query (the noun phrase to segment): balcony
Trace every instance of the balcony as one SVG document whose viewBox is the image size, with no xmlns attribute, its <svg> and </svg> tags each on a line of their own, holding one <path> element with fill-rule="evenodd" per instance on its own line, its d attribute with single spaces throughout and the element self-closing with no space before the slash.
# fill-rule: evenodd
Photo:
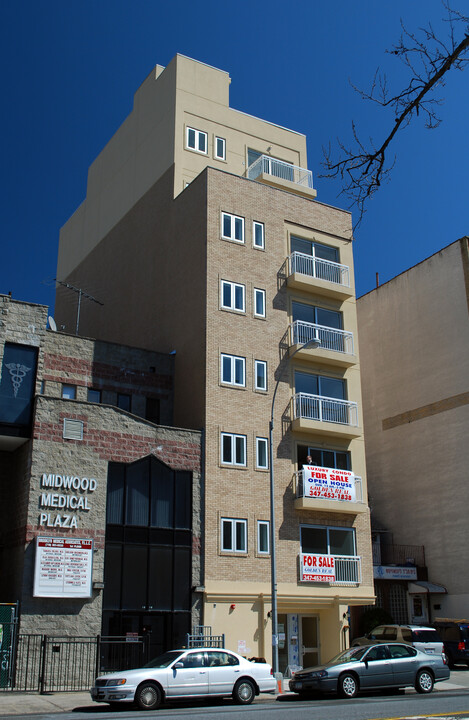
<svg viewBox="0 0 469 720">
<path fill-rule="evenodd" d="M 324 362 L 329 365 L 334 365 L 342 367 L 349 367 L 355 364 L 353 333 L 304 321 L 295 321 L 290 326 L 290 337 L 289 342 L 291 350 L 304 359 L 312 359 L 316 362 Z M 317 349 L 300 349 L 303 345 L 313 339 L 319 339 L 321 344 Z"/>
<path fill-rule="evenodd" d="M 357 514 L 367 512 L 368 508 L 363 499 L 362 484 L 362 478 L 351 474 L 350 481 L 352 487 L 350 493 L 342 493 L 338 490 L 334 490 L 325 485 L 320 488 L 305 480 L 303 471 L 297 471 L 294 476 L 294 487 L 295 497 L 294 506 L 296 510 L 300 510 L 342 513 L 357 515 Z"/>
<path fill-rule="evenodd" d="M 321 582 L 336 586 L 356 585 L 361 583 L 361 557 L 357 556 L 331 555 L 328 556 L 316 555 L 308 553 L 301 553 L 299 557 L 300 569 L 300 582 Z M 329 567 L 318 570 L 319 560 L 320 558 L 327 561 Z"/>
<path fill-rule="evenodd" d="M 361 432 L 358 426 L 358 407 L 356 402 L 349 401 L 304 393 L 296 393 L 292 399 L 292 431 L 312 433 L 322 435 L 332 435 L 337 437 L 350 438 L 360 437 Z"/>
<path fill-rule="evenodd" d="M 354 295 L 350 285 L 350 271 L 348 266 L 295 251 L 290 256 L 288 260 L 288 272 L 287 283 L 289 287 L 316 293 L 343 300 Z"/>
<path fill-rule="evenodd" d="M 425 567 L 425 557 L 424 546 L 418 545 L 387 544 L 373 541 L 372 545 L 373 565 L 382 565 L 389 566 L 393 565 L 400 566 L 408 566 Z"/>
<path fill-rule="evenodd" d="M 247 168 L 246 175 L 248 179 L 259 181 L 278 188 L 291 191 L 309 198 L 315 198 L 317 194 L 313 186 L 313 180 L 311 171 L 271 157 L 267 155 L 262 155 Z"/>
</svg>

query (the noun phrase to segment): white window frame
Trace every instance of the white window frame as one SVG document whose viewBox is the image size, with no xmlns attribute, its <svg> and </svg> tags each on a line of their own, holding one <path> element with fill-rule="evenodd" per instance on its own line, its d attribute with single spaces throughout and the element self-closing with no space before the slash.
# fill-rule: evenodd
<svg viewBox="0 0 469 720">
<path fill-rule="evenodd" d="M 244 357 L 240 356 L 236 356 L 224 353 L 220 353 L 220 376 L 222 385 L 227 385 L 239 387 L 246 387 L 246 361 Z M 223 375 L 224 361 L 227 358 L 230 362 L 230 379 L 228 380 L 224 379 Z M 242 367 L 242 382 L 236 382 L 236 371 L 237 367 Z"/>
<path fill-rule="evenodd" d="M 245 299 L 246 295 L 245 289 L 245 285 L 240 283 L 236 283 L 222 279 L 220 282 L 220 293 L 221 297 L 220 306 L 222 309 L 229 310 L 240 313 L 245 313 L 246 301 Z M 225 285 L 230 287 L 231 295 L 231 305 L 223 305 L 224 295 L 224 287 Z M 242 292 L 242 309 L 235 307 L 236 291 L 237 288 L 241 288 Z"/>
<path fill-rule="evenodd" d="M 245 435 L 233 433 L 221 432 L 220 437 L 220 454 L 221 464 L 225 466 L 236 467 L 247 467 L 247 436 Z M 225 460 L 223 454 L 224 438 L 229 438 L 231 441 L 231 460 Z M 237 445 L 240 440 L 242 441 L 242 445 L 244 457 L 244 461 L 237 461 Z"/>
<path fill-rule="evenodd" d="M 254 248 L 265 250 L 265 228 L 264 223 L 257 221 L 253 221 L 252 228 L 252 243 Z M 256 243 L 256 228 L 260 228 L 261 236 L 261 244 Z"/>
<path fill-rule="evenodd" d="M 269 452 L 268 439 L 264 437 L 256 437 L 256 469 L 261 470 L 267 470 L 269 467 Z M 265 464 L 261 464 L 259 459 L 260 455 L 259 449 L 262 445 L 265 449 Z"/>
<path fill-rule="evenodd" d="M 253 304 L 254 302 L 253 308 L 255 317 L 264 318 L 266 317 L 266 291 L 262 289 L 258 288 L 254 288 L 253 295 Z M 263 312 L 257 312 L 257 297 L 262 297 Z"/>
<path fill-rule="evenodd" d="M 241 244 L 245 244 L 245 222 L 244 217 L 236 215 L 223 211 L 221 213 L 221 237 L 224 239 Z M 225 218 L 228 218 L 230 227 L 229 234 L 225 234 Z M 237 233 L 236 228 L 241 226 L 241 238 L 235 236 Z"/>
<path fill-rule="evenodd" d="M 204 131 L 201 131 L 191 127 L 186 126 L 186 148 L 195 152 L 206 155 L 208 154 L 208 133 Z M 202 135 L 205 139 L 205 150 L 199 150 L 199 139 Z M 194 147 L 189 142 L 189 135 L 192 131 L 194 134 Z"/>
<path fill-rule="evenodd" d="M 267 361 L 255 360 L 254 365 L 254 389 L 260 391 L 267 392 Z M 258 383 L 258 374 L 257 370 L 258 366 L 264 366 L 264 386 L 260 386 Z"/>
<path fill-rule="evenodd" d="M 247 540 L 248 540 L 247 529 L 247 520 L 242 518 L 234 518 L 222 517 L 220 524 L 220 547 L 222 552 L 237 553 L 241 553 L 246 554 L 248 545 Z M 226 525 L 231 526 L 231 547 L 224 547 L 224 526 Z M 243 533 L 244 547 L 237 546 L 237 528 L 243 528 Z"/>
<path fill-rule="evenodd" d="M 226 159 L 226 139 L 223 138 L 219 136 L 215 136 L 214 139 L 214 158 L 220 160 L 225 161 Z M 218 144 L 219 140 L 222 144 L 223 151 L 221 155 L 218 152 Z"/>
<path fill-rule="evenodd" d="M 270 521 L 258 520 L 257 523 L 257 553 L 260 555 L 270 555 Z M 262 526 L 267 528 L 267 549 L 265 550 L 261 549 L 261 535 L 260 531 Z"/>
</svg>

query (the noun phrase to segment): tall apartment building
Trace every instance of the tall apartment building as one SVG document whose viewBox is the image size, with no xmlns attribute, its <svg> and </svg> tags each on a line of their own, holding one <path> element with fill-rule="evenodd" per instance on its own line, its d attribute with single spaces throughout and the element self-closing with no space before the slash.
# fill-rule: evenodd
<svg viewBox="0 0 469 720">
<path fill-rule="evenodd" d="M 363 394 L 370 501 L 375 528 L 391 533 L 395 545 L 424 547 L 428 578 L 410 577 L 408 582 L 396 584 L 382 572 L 381 588 L 377 585 L 377 602 L 391 612 L 395 620 L 425 623 L 441 617 L 466 618 L 469 598 L 466 504 L 464 500 L 466 487 L 466 468 L 469 462 L 467 431 L 469 420 L 468 364 L 469 348 L 469 239 L 463 237 L 359 299 L 357 303 L 363 376 Z M 393 567 L 395 577 L 411 568 Z M 412 549 L 406 553 L 398 564 L 405 565 L 405 556 L 416 556 Z M 388 554 L 388 543 L 384 542 L 382 555 Z M 386 533 L 381 533 L 381 541 L 386 540 Z"/>
<path fill-rule="evenodd" d="M 307 165 L 306 136 L 229 108 L 229 74 L 177 54 L 166 68 L 157 66 L 135 94 L 133 110 L 90 167 L 86 198 L 61 231 L 57 277 L 93 294 L 104 304 L 82 303 L 80 328 L 89 335 L 175 354 L 175 424 L 205 429 L 204 505 L 203 624 L 226 636 L 226 645 L 247 655 L 271 657 L 269 425 L 273 392 L 276 385 L 274 451 L 279 642 L 280 668 L 327 660 L 347 642 L 349 608 L 374 602 L 362 421 L 350 214 L 315 201 L 316 194 Z M 58 290 L 56 304 L 56 324 L 75 327 L 75 310 Z M 319 349 L 301 349 L 305 342 L 317 336 L 321 342 Z"/>
</svg>

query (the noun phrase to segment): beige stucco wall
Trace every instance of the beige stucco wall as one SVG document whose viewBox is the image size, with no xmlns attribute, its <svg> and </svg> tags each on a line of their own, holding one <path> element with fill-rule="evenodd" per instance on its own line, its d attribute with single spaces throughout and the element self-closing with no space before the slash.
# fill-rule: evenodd
<svg viewBox="0 0 469 720">
<path fill-rule="evenodd" d="M 363 380 L 366 448 L 371 504 L 377 524 L 393 532 L 394 543 L 424 545 L 429 580 L 447 586 L 448 595 L 433 596 L 431 604 L 441 604 L 441 610 L 432 610 L 432 616 L 466 616 L 469 588 L 467 577 L 467 521 L 465 507 L 467 466 L 469 462 L 469 450 L 466 437 L 469 418 L 467 359 L 469 354 L 467 274 L 467 238 L 451 245 L 358 300 L 358 312 Z"/>
</svg>

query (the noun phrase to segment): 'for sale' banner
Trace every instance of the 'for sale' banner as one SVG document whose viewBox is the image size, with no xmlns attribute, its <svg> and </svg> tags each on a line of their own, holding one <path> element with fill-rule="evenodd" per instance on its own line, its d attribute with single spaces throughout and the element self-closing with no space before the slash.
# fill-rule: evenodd
<svg viewBox="0 0 469 720">
<path fill-rule="evenodd" d="M 335 582 L 336 578 L 334 557 L 330 555 L 308 554 L 301 554 L 301 581 L 328 582 Z"/>
<path fill-rule="evenodd" d="M 303 477 L 304 497 L 313 497 L 343 501 L 347 501 L 356 502 L 355 481 L 353 472 L 335 469 L 309 465 L 303 465 Z"/>
</svg>

